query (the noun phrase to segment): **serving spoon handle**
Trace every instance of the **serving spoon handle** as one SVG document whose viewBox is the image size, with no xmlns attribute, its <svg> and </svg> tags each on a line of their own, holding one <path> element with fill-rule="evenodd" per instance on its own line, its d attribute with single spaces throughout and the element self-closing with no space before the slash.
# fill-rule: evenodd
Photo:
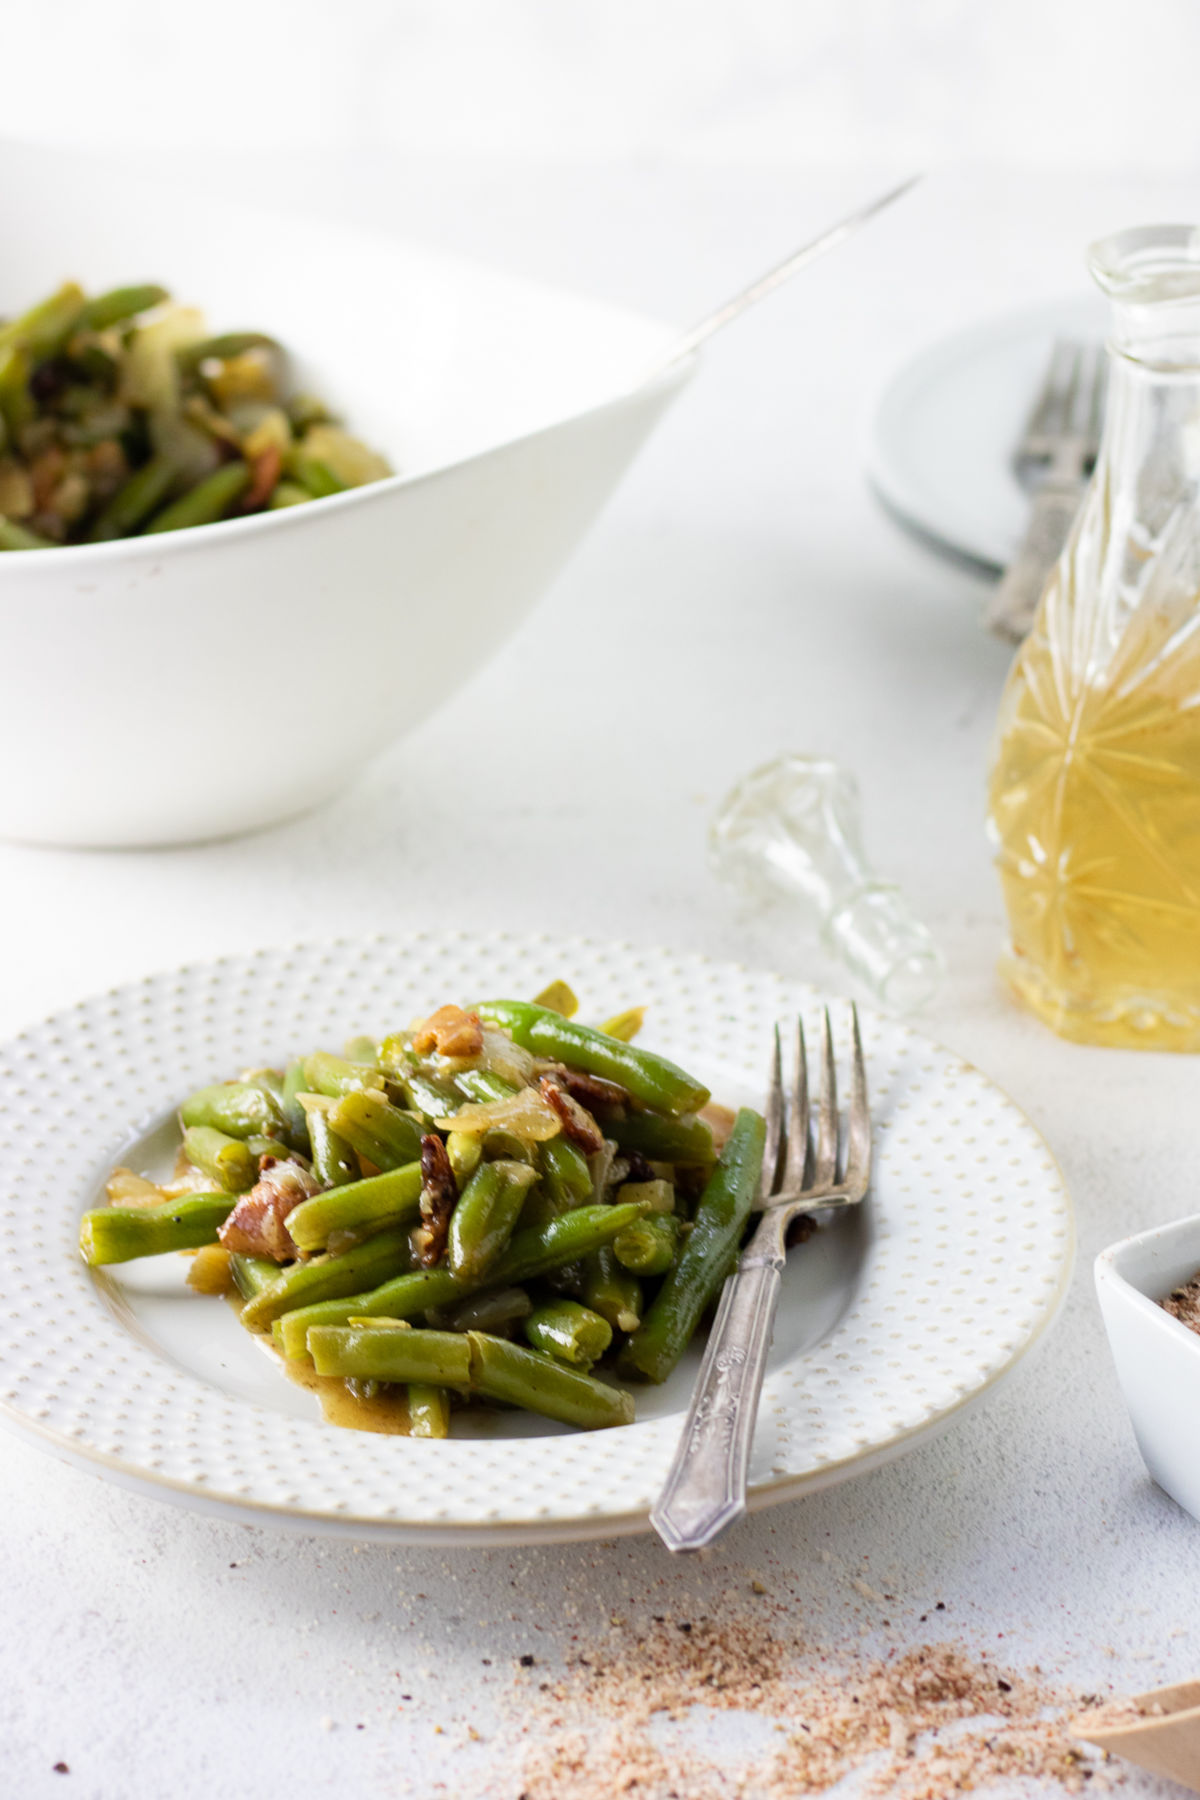
<svg viewBox="0 0 1200 1800">
<path fill-rule="evenodd" d="M 712 336 L 786 282 L 801 270 L 854 235 L 862 226 L 905 194 L 923 177 L 917 173 L 844 218 L 735 295 L 683 334 L 656 365 L 655 372 L 668 367 L 690 354 Z"/>
</svg>

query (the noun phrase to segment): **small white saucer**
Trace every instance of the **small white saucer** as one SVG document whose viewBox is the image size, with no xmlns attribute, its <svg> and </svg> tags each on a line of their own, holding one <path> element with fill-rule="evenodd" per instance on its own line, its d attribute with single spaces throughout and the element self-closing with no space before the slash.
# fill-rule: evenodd
<svg viewBox="0 0 1200 1800">
<path fill-rule="evenodd" d="M 868 467 L 870 482 L 890 513 L 931 545 L 997 572 L 1008 565 L 1021 541 L 1028 514 L 1028 499 L 1015 477 L 1013 455 L 1058 336 L 1094 341 L 1105 336 L 1105 302 L 1085 295 L 997 317 L 938 341 L 903 367 L 886 387 L 873 422 Z"/>
</svg>

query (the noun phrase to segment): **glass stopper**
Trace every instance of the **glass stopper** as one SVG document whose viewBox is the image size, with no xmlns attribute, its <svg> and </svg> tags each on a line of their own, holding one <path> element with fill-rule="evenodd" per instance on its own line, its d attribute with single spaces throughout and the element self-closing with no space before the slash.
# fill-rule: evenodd
<svg viewBox="0 0 1200 1800">
<path fill-rule="evenodd" d="M 915 918 L 898 887 L 878 880 L 862 847 L 859 792 L 853 776 L 831 760 L 788 753 L 750 773 L 729 794 L 714 819 L 710 842 L 714 864 L 720 874 L 760 898 L 783 895 L 797 906 L 830 955 L 842 962 L 875 997 L 894 1010 L 911 1011 L 927 1003 L 936 991 L 944 971 L 943 957 L 925 927 Z"/>
</svg>

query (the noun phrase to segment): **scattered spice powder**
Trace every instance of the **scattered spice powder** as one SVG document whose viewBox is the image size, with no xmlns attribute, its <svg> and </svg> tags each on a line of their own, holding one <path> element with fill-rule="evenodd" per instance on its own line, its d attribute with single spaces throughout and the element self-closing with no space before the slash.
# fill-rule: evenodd
<svg viewBox="0 0 1200 1800">
<path fill-rule="evenodd" d="M 1038 1668 L 1025 1673 L 973 1656 L 951 1643 L 918 1646 L 877 1660 L 852 1653 L 827 1656 L 748 1622 L 662 1621 L 611 1650 L 593 1648 L 570 1662 L 563 1680 L 518 1688 L 521 1728 L 489 1778 L 485 1793 L 503 1800 L 777 1800 L 822 1793 L 856 1773 L 855 1800 L 946 1800 L 1022 1778 L 1057 1784 L 1068 1795 L 1118 1785 L 1120 1770 L 1070 1737 L 1067 1718 L 1092 1703 L 1047 1684 Z M 685 1721 L 700 1708 L 750 1714 L 774 1726 L 776 1742 L 734 1768 L 685 1747 L 665 1745 L 660 1720 Z"/>
<path fill-rule="evenodd" d="M 1200 1333 L 1200 1271 L 1190 1281 L 1175 1290 L 1160 1303 L 1163 1309 L 1193 1331 Z"/>
</svg>

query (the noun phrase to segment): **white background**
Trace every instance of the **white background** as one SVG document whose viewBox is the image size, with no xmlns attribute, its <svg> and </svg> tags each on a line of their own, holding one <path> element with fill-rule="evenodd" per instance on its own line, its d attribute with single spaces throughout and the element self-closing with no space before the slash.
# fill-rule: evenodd
<svg viewBox="0 0 1200 1800">
<path fill-rule="evenodd" d="M 910 203 L 725 339 L 653 442 L 575 562 L 500 658 L 336 805 L 269 834 L 175 853 L 88 856 L 0 847 L 0 1031 L 155 966 L 294 937 L 437 924 L 592 932 L 703 950 L 833 980 L 801 933 L 737 905 L 708 875 L 703 834 L 714 803 L 739 772 L 788 745 L 832 752 L 861 776 L 869 841 L 946 946 L 951 974 L 929 1028 L 988 1071 L 1028 1110 L 1060 1159 L 1079 1208 L 1081 1257 L 1068 1310 L 1047 1345 L 983 1411 L 896 1466 L 750 1522 L 705 1565 L 671 1563 L 654 1543 L 456 1555 L 318 1543 L 217 1524 L 125 1493 L 5 1438 L 0 1466 L 0 1790 L 23 1800 L 198 1800 L 282 1790 L 380 1800 L 454 1790 L 461 1759 L 486 1760 L 494 1699 L 531 1646 L 548 1663 L 609 1617 L 749 1608 L 759 1578 L 799 1631 L 885 1649 L 925 1638 L 921 1615 L 943 1599 L 953 1634 L 1099 1687 L 1129 1690 L 1200 1671 L 1200 1529 L 1147 1482 L 1116 1390 L 1090 1287 L 1090 1257 L 1107 1241 L 1195 1209 L 1195 1061 L 1086 1051 L 1060 1043 L 1006 1001 L 992 975 L 1003 922 L 980 819 L 988 741 L 1008 654 L 978 629 L 984 584 L 899 536 L 864 489 L 861 444 L 881 382 L 919 344 L 987 314 L 1082 288 L 1082 245 L 1137 218 L 1196 215 L 1200 13 L 1186 0 L 1138 5 L 747 4 L 325 4 L 4 8 L 0 131 L 175 152 L 239 195 L 355 216 L 684 320 L 870 190 L 870 171 L 936 168 Z M 538 740 L 514 733 L 512 695 L 539 692 Z M 853 1579 L 897 1596 L 886 1629 Z M 621 721 L 598 758 L 594 719 Z M 467 1721 L 486 1743 L 458 1750 Z"/>
<path fill-rule="evenodd" d="M 203 8 L 130 0 L 65 0 L 34 7 L 7 0 L 0 9 L 6 70 L 0 126 L 10 134 L 54 141 L 254 147 L 269 154 L 244 169 L 248 195 L 289 186 L 279 153 L 290 144 L 467 152 L 817 164 L 932 163 L 960 156 L 1024 164 L 1175 171 L 1195 168 L 1199 146 L 1200 9 L 1190 0 L 336 0 L 207 0 Z"/>
</svg>

